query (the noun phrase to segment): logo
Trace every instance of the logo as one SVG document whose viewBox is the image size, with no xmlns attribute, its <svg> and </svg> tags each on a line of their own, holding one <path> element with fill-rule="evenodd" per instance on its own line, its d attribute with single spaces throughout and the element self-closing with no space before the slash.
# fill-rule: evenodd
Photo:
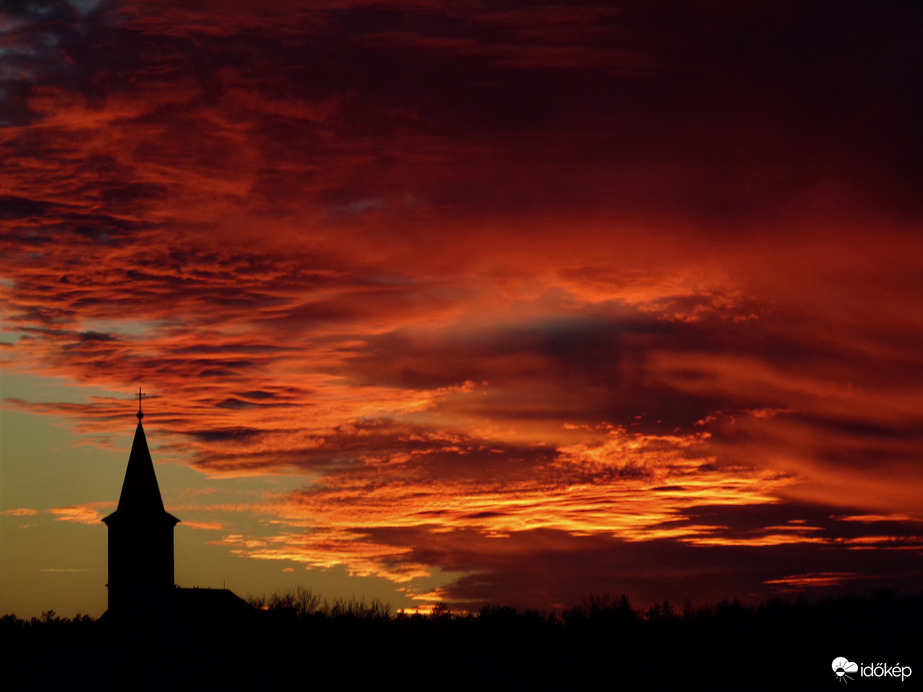
<svg viewBox="0 0 923 692">
<path fill-rule="evenodd" d="M 898 663 L 893 666 L 885 662 L 868 664 L 862 663 L 858 664 L 843 657 L 837 657 L 832 662 L 832 668 L 836 676 L 837 682 L 847 683 L 855 678 L 851 674 L 859 673 L 859 677 L 881 678 L 886 677 L 898 679 L 902 682 L 912 674 L 911 666 L 902 666 Z"/>
<path fill-rule="evenodd" d="M 837 677 L 837 681 L 846 683 L 853 679 L 848 673 L 857 673 L 859 668 L 855 662 L 851 662 L 843 657 L 838 657 L 833 660 L 832 667 Z"/>
</svg>

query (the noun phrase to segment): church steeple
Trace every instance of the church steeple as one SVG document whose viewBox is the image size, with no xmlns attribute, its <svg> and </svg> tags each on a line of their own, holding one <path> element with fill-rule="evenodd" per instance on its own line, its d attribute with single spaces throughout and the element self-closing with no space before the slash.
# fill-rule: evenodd
<svg viewBox="0 0 923 692">
<path fill-rule="evenodd" d="M 165 512 L 157 480 L 142 423 L 144 415 L 141 409 L 141 393 L 139 389 L 139 408 L 137 414 L 138 422 L 121 491 L 118 507 L 115 513 L 104 519 L 107 523 L 117 516 L 121 519 L 133 518 L 158 521 L 168 516 L 174 526 L 179 520 Z"/>
<path fill-rule="evenodd" d="M 165 511 L 142 423 L 141 399 L 142 395 L 139 389 L 138 422 L 116 511 L 103 519 L 109 530 L 109 609 L 116 615 L 125 616 L 155 608 L 173 590 L 173 528 L 180 520 Z"/>
</svg>

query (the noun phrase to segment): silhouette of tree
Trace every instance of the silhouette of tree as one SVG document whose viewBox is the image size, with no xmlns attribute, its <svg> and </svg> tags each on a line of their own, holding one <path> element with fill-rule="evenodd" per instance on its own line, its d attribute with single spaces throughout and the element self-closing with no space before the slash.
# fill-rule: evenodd
<svg viewBox="0 0 923 692">
<path fill-rule="evenodd" d="M 66 619 L 49 610 L 26 621 L 10 614 L 0 617 L 0 638 L 3 642 L 3 690 L 104 689 L 282 690 L 308 684 L 303 662 L 309 651 L 316 675 L 335 674 L 341 686 L 356 688 L 382 686 L 382 670 L 392 670 L 396 661 L 414 661 L 400 680 L 400 689 L 456 689 L 471 690 L 550 689 L 567 691 L 604 689 L 655 690 L 702 686 L 712 690 L 818 688 L 835 682 L 828 662 L 845 654 L 860 661 L 915 662 L 923 645 L 918 623 L 923 615 L 923 595 L 907 596 L 888 593 L 816 601 L 775 599 L 756 606 L 728 600 L 709 607 L 684 606 L 681 617 L 666 600 L 637 612 L 624 597 L 592 596 L 564 612 L 521 611 L 505 606 L 485 606 L 471 615 L 440 608 L 432 615 L 397 615 L 384 603 L 353 598 L 327 601 L 305 587 L 249 599 L 269 614 L 235 630 L 218 626 L 204 632 L 139 633 L 130 637 L 103 622 L 81 615 Z M 272 613 L 289 613 L 291 617 L 272 618 Z"/>
</svg>

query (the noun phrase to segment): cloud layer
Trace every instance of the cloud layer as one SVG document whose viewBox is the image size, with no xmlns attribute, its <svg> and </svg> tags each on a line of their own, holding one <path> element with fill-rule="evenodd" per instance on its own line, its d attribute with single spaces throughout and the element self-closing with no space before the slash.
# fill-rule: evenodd
<svg viewBox="0 0 923 692">
<path fill-rule="evenodd" d="M 806 584 L 899 585 L 920 578 L 923 240 L 919 233 L 919 11 L 904 3 L 758 3 L 720 10 L 710 3 L 537 4 L 337 3 L 116 3 L 72 2 L 13 3 L 0 23 L 0 218 L 3 368 L 129 391 L 142 382 L 168 453 L 209 475 L 303 476 L 303 489 L 261 499 L 251 510 L 272 516 L 278 532 L 261 538 L 228 532 L 221 540 L 241 555 L 347 568 L 409 584 L 437 569 L 460 576 L 426 597 L 475 604 L 486 601 L 545 607 L 602 591 L 625 591 L 649 599 L 761 594 Z M 5 405 L 74 419 L 85 435 L 100 442 L 124 430 L 128 404 L 104 398 L 73 405 L 17 398 Z"/>
</svg>

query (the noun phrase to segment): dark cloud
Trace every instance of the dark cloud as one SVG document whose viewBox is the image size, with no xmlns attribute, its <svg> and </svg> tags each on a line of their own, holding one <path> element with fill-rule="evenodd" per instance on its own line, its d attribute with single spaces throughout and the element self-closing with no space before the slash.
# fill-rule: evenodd
<svg viewBox="0 0 923 692">
<path fill-rule="evenodd" d="M 425 539 L 415 533 L 375 535 L 383 543 L 415 545 L 412 558 L 448 571 L 469 572 L 440 591 L 439 597 L 476 609 L 486 604 L 502 603 L 524 608 L 568 607 L 593 595 L 608 593 L 628 593 L 636 605 L 645 606 L 667 599 L 677 606 L 687 601 L 700 604 L 738 598 L 745 602 L 760 601 L 787 591 L 785 585 L 767 583 L 790 576 L 838 572 L 846 577 L 827 592 L 847 593 L 871 589 L 883 583 L 894 583 L 895 575 L 902 588 L 913 590 L 913 580 L 919 577 L 919 566 L 907 550 L 882 551 L 882 562 L 870 569 L 865 552 L 830 546 L 820 551 L 807 543 L 772 546 L 725 546 L 699 547 L 665 539 L 633 543 L 609 536 L 572 536 L 558 531 L 530 531 L 503 537 L 489 537 L 470 532 L 428 533 Z"/>
<path fill-rule="evenodd" d="M 257 438 L 264 433 L 258 429 L 240 428 L 229 428 L 227 429 L 214 429 L 192 433 L 195 438 L 208 442 L 214 442 L 218 441 L 223 442 L 243 442 Z"/>
<path fill-rule="evenodd" d="M 5 219 L 18 219 L 41 216 L 46 212 L 51 205 L 38 201 L 12 196 L 5 196 L 0 199 L 0 215 Z"/>
</svg>

